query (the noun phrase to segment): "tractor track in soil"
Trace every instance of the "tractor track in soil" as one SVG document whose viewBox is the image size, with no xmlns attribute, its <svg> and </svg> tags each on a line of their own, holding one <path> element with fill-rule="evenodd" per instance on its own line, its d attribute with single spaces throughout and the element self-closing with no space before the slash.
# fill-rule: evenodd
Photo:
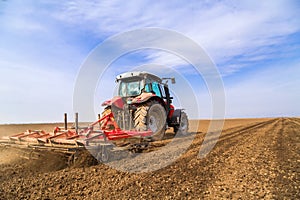
<svg viewBox="0 0 300 200">
<path fill-rule="evenodd" d="M 265 197 L 268 198 L 269 191 L 265 191 L 261 192 L 262 187 L 256 184 L 256 182 L 260 182 L 260 176 L 255 176 L 256 172 L 256 165 L 255 161 L 260 154 L 256 152 L 259 147 L 259 141 L 262 135 L 261 134 L 273 129 L 277 126 L 279 120 L 268 120 L 270 121 L 263 122 L 239 129 L 237 131 L 225 130 L 224 135 L 219 142 L 214 152 L 216 155 L 212 160 L 214 168 L 212 176 L 214 178 L 206 187 L 206 194 L 211 198 L 233 198 L 235 199 L 244 197 L 245 198 L 261 198 Z"/>
<path fill-rule="evenodd" d="M 159 199 L 279 199 L 299 199 L 300 176 L 300 118 L 275 118 L 252 122 L 226 128 L 218 138 L 212 134 L 212 138 L 207 138 L 206 143 L 218 141 L 213 150 L 203 159 L 198 158 L 200 146 L 204 142 L 205 133 L 196 134 L 193 142 L 188 151 L 172 164 L 155 172 L 145 173 L 135 173 L 121 172 L 102 164 L 95 166 L 86 166 L 78 168 L 66 168 L 62 166 L 58 167 L 58 161 L 54 159 L 52 165 L 50 156 L 43 164 L 48 167 L 42 167 L 41 163 L 17 159 L 13 159 L 13 151 L 8 162 L 0 164 L 0 199 Z M 171 136 L 167 134 L 167 139 L 159 142 L 154 142 L 148 151 L 154 151 L 172 140 Z M 176 140 L 184 142 L 186 138 L 176 138 Z"/>
</svg>

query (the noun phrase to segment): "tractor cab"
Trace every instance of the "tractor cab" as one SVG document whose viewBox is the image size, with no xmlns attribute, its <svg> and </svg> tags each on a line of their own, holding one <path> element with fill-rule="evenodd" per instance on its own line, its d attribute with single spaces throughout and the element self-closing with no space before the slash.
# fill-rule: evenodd
<svg viewBox="0 0 300 200">
<path fill-rule="evenodd" d="M 116 80 L 119 84 L 119 86 L 118 95 L 122 97 L 134 97 L 139 95 L 144 92 L 148 93 L 152 93 L 160 97 L 163 97 L 163 92 L 162 79 L 150 73 L 141 71 L 142 72 L 129 72 L 121 74 L 117 76 Z"/>
<path fill-rule="evenodd" d="M 168 79 L 172 79 L 172 83 L 176 83 L 174 78 L 162 78 L 162 79 L 155 75 L 144 71 L 139 72 L 129 72 L 121 74 L 117 76 L 116 81 L 119 83 L 118 96 L 133 99 L 134 103 L 136 99 L 140 103 L 147 101 L 151 97 L 156 97 L 156 100 L 160 102 L 165 105 L 167 111 L 171 105 L 173 97 L 171 97 L 169 91 L 167 83 Z M 149 94 L 143 94 L 147 92 Z M 162 81 L 167 80 L 164 82 Z"/>
</svg>

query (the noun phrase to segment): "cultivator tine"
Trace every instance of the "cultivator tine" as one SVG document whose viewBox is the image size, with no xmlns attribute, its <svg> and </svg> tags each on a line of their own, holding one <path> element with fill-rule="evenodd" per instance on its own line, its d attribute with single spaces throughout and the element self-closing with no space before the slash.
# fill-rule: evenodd
<svg viewBox="0 0 300 200">
<path fill-rule="evenodd" d="M 36 160 L 40 158 L 41 156 L 41 154 L 37 151 L 33 149 L 32 150 L 23 148 L 19 148 L 13 147 L 8 146 L 8 148 L 11 148 L 15 150 L 19 157 L 29 160 Z"/>
<path fill-rule="evenodd" d="M 68 157 L 67 155 L 67 165 L 70 166 L 74 165 L 76 162 L 78 158 L 78 152 L 73 152 L 75 153 L 71 153 Z"/>
</svg>

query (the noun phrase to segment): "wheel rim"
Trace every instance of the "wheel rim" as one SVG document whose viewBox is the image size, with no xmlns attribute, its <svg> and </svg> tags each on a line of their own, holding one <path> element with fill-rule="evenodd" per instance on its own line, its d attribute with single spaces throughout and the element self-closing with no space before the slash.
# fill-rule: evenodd
<svg viewBox="0 0 300 200">
<path fill-rule="evenodd" d="M 182 132 L 186 132 L 187 131 L 187 127 L 188 127 L 186 118 L 184 118 L 181 120 L 180 127 L 180 131 Z"/>
<path fill-rule="evenodd" d="M 164 135 L 166 119 L 166 114 L 164 108 L 159 104 L 153 104 L 148 111 L 147 124 L 148 131 L 150 129 L 153 133 L 152 135 L 155 140 L 161 140 Z"/>
<path fill-rule="evenodd" d="M 155 117 L 151 115 L 149 118 L 149 127 L 152 132 L 156 132 L 158 129 L 157 121 Z"/>
</svg>

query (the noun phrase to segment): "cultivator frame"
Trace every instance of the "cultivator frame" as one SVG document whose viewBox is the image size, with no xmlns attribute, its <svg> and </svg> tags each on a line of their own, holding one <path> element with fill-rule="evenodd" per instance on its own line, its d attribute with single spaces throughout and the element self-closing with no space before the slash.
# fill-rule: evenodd
<svg viewBox="0 0 300 200">
<path fill-rule="evenodd" d="M 90 151 L 93 156 L 99 161 L 106 162 L 109 160 L 109 151 L 120 150 L 130 150 L 135 151 L 139 148 L 146 148 L 148 141 L 145 139 L 153 134 L 152 130 L 145 131 L 121 130 L 113 119 L 113 115 L 112 113 L 101 118 L 85 127 L 78 126 L 78 113 L 75 113 L 75 126 L 68 128 L 67 127 L 66 113 L 65 116 L 65 124 L 64 128 L 60 127 L 55 127 L 52 133 L 41 130 L 30 130 L 10 136 L 5 136 L 0 138 L 0 146 L 15 148 L 23 152 L 27 152 L 29 158 L 40 157 L 31 155 L 39 155 L 39 152 L 51 151 L 64 154 L 68 159 L 68 164 L 72 164 L 76 158 L 79 151 L 86 150 Z M 121 147 L 116 147 L 116 141 L 124 140 L 122 139 L 128 139 L 126 140 L 134 139 L 135 143 L 130 143 Z M 114 130 L 107 130 L 105 127 L 110 124 L 113 124 Z"/>
</svg>

